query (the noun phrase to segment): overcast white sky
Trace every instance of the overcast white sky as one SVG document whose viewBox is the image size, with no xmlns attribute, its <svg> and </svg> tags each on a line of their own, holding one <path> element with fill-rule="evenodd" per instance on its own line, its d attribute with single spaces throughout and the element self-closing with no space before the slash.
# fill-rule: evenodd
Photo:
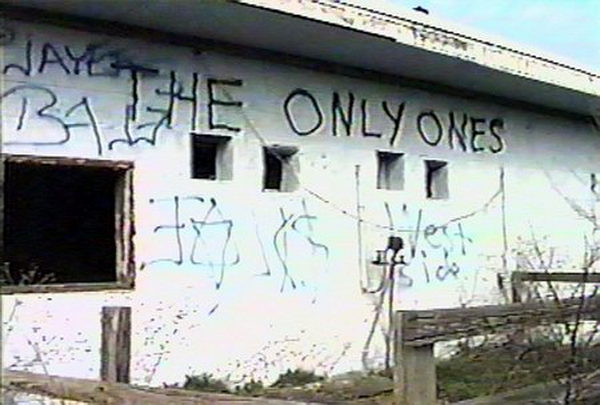
<svg viewBox="0 0 600 405">
<path fill-rule="evenodd" d="M 550 55 L 557 55 L 566 62 L 571 62 L 579 67 L 600 73 L 600 0 L 359 0 L 362 4 L 377 8 L 378 3 L 384 1 L 409 9 L 418 6 L 428 9 L 430 16 L 449 21 L 454 25 L 467 27 L 502 38 L 516 44 L 522 44 L 530 48 L 538 49 Z"/>
</svg>

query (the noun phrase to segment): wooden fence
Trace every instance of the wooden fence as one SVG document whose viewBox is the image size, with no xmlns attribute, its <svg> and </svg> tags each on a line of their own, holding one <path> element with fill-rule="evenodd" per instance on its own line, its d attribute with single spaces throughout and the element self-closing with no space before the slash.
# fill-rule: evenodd
<svg viewBox="0 0 600 405">
<path fill-rule="evenodd" d="M 153 388 L 130 385 L 131 307 L 106 306 L 102 308 L 101 321 L 101 350 L 100 381 L 39 374 L 20 371 L 0 370 L 0 391 L 3 390 L 6 398 L 13 394 L 17 396 L 23 393 L 38 394 L 44 403 L 63 403 L 66 398 L 77 401 L 82 404 L 120 404 L 165 405 L 252 404 L 269 404 L 278 405 L 300 403 L 273 399 L 244 397 L 232 394 L 200 392 L 174 388 Z M 58 398 L 55 402 L 50 398 Z"/>
<path fill-rule="evenodd" d="M 600 283 L 600 273 L 564 272 L 528 272 L 516 271 L 511 273 L 512 298 L 513 302 L 522 302 L 522 296 L 526 289 L 524 283 L 541 282 L 553 284 L 556 283 Z"/>
<path fill-rule="evenodd" d="M 172 388 L 158 388 L 144 387 L 120 383 L 46 375 L 19 371 L 3 370 L 0 376 L 0 388 L 11 394 L 17 394 L 21 393 L 36 394 L 43 398 L 35 402 L 17 402 L 15 403 L 42 404 L 73 404 L 75 400 L 77 404 L 99 405 L 246 405 L 298 405 L 302 403 L 275 399 L 243 397 L 231 394 L 203 392 Z M 51 398 L 57 399 L 53 402 Z"/>
<path fill-rule="evenodd" d="M 131 327 L 131 307 L 103 307 L 101 322 L 102 327 L 101 366 L 101 381 L 111 382 L 130 383 L 130 377 Z"/>
<path fill-rule="evenodd" d="M 583 320 L 588 319 L 600 320 L 600 297 L 585 298 L 576 298 L 554 302 L 518 303 L 506 305 L 415 311 L 397 311 L 395 322 L 395 343 L 394 388 L 396 403 L 402 405 L 436 405 L 436 375 L 433 348 L 435 343 L 467 337 L 494 334 L 517 332 L 525 328 L 566 322 L 575 319 Z"/>
</svg>

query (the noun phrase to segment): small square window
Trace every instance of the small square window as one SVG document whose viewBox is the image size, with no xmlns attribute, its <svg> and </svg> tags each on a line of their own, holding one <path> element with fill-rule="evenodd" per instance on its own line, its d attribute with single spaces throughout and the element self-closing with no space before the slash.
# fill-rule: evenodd
<svg viewBox="0 0 600 405">
<path fill-rule="evenodd" d="M 191 177 L 195 179 L 220 180 L 232 180 L 232 152 L 230 144 L 230 137 L 222 136 L 210 135 L 192 134 L 191 143 Z"/>
<path fill-rule="evenodd" d="M 293 147 L 277 145 L 263 148 L 264 166 L 263 189 L 284 192 L 295 191 L 298 187 L 297 173 L 298 169 L 297 148 Z"/>
<path fill-rule="evenodd" d="M 425 160 L 426 180 L 426 197 L 430 199 L 446 199 L 449 197 L 448 182 L 448 171 L 447 162 L 432 160 Z"/>
<path fill-rule="evenodd" d="M 404 159 L 403 154 L 377 151 L 377 158 L 378 169 L 377 178 L 377 189 L 398 190 L 402 190 L 404 187 Z"/>
</svg>

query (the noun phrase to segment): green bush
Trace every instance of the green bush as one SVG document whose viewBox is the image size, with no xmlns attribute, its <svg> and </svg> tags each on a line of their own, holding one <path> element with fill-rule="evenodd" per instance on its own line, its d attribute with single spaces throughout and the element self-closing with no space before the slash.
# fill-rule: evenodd
<svg viewBox="0 0 600 405">
<path fill-rule="evenodd" d="M 531 339 L 527 342 L 498 344 L 488 343 L 474 347 L 460 344 L 455 356 L 436 362 L 439 397 L 453 402 L 481 396 L 490 395 L 541 383 L 553 383 L 567 375 L 571 359 L 570 346 L 558 344 L 554 339 L 542 336 Z M 600 359 L 600 346 L 580 347 L 576 357 L 577 373 L 584 373 L 594 371 Z"/>
<path fill-rule="evenodd" d="M 213 378 L 212 374 L 204 373 L 198 375 L 185 375 L 185 382 L 183 386 L 184 389 L 207 392 L 230 393 L 230 392 L 226 384 L 222 381 L 218 379 Z"/>
<path fill-rule="evenodd" d="M 236 387 L 236 394 L 241 395 L 248 395 L 252 396 L 259 395 L 264 392 L 264 386 L 262 382 L 263 381 L 251 379 L 250 382 L 245 383 L 242 387 Z"/>
<path fill-rule="evenodd" d="M 271 387 L 292 387 L 301 386 L 312 383 L 322 381 L 323 381 L 325 377 L 316 375 L 313 371 L 308 371 L 300 369 L 292 370 L 288 369 L 285 373 L 279 375 L 279 376 L 275 383 L 272 384 Z"/>
</svg>

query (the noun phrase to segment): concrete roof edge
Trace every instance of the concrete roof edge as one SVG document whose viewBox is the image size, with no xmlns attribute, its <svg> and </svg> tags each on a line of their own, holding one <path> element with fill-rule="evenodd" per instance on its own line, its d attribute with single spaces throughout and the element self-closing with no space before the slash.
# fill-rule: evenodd
<svg viewBox="0 0 600 405">
<path fill-rule="evenodd" d="M 362 33 L 387 38 L 392 41 L 472 62 L 492 69 L 573 90 L 600 98 L 600 72 L 596 73 L 576 66 L 559 62 L 539 54 L 532 54 L 529 50 L 519 49 L 489 38 L 477 37 L 459 32 L 454 28 L 447 25 L 442 26 L 440 20 L 426 21 L 399 11 L 393 14 L 336 0 L 228 0 L 231 2 L 265 9 L 361 32 Z"/>
</svg>

